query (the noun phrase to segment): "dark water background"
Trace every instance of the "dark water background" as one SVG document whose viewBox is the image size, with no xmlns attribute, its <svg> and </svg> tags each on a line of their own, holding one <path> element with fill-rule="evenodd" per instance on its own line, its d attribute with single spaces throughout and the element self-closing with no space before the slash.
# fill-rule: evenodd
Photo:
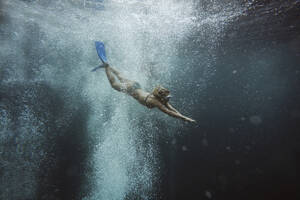
<svg viewBox="0 0 300 200">
<path fill-rule="evenodd" d="M 210 81 L 206 90 L 199 96 L 201 103 L 194 109 L 193 115 L 201 126 L 196 128 L 191 127 L 186 131 L 190 132 L 177 140 L 179 144 L 187 146 L 187 151 L 183 151 L 179 145 L 173 155 L 169 157 L 170 150 L 163 145 L 168 171 L 165 180 L 168 199 L 206 199 L 210 197 L 216 199 L 298 199 L 300 188 L 298 172 L 299 168 L 299 143 L 300 73 L 300 69 L 299 2 L 295 1 L 259 1 L 249 10 L 246 15 L 235 20 L 226 28 L 226 33 L 218 49 L 216 65 L 216 74 Z M 200 44 L 194 43 L 191 48 L 189 55 Z M 195 65 L 193 72 L 196 76 L 200 73 Z M 201 57 L 197 60 L 201 64 Z M 203 189 L 210 193 L 203 193 Z M 192 93 L 192 87 L 188 92 Z"/>
<path fill-rule="evenodd" d="M 0 199 L 24 200 L 29 199 L 184 199 L 267 199 L 300 199 L 299 169 L 300 135 L 300 1 L 292 1 L 203 1 L 194 3 L 194 16 L 203 15 L 211 19 L 225 17 L 221 23 L 201 22 L 199 26 L 192 26 L 186 35 L 172 47 L 177 49 L 169 63 L 164 63 L 164 56 L 157 62 L 174 65 L 176 70 L 169 68 L 162 74 L 151 72 L 147 84 L 169 77 L 166 83 L 175 97 L 172 102 L 177 108 L 197 120 L 197 125 L 187 124 L 161 117 L 161 113 L 137 108 L 129 97 L 123 97 L 121 101 L 129 110 L 115 109 L 120 102 L 118 94 L 112 94 L 108 84 L 99 86 L 104 92 L 94 96 L 88 79 L 96 80 L 92 84 L 103 83 L 104 74 L 90 75 L 87 71 L 97 64 L 92 42 L 99 37 L 79 38 L 77 42 L 83 47 L 73 46 L 72 38 L 68 40 L 68 35 L 77 34 L 76 24 L 63 21 L 58 26 L 68 33 L 55 38 L 48 36 L 54 28 L 44 30 L 41 10 L 65 12 L 69 9 L 83 9 L 81 4 L 70 0 L 67 5 L 60 1 L 31 1 L 3 1 L 0 5 L 0 40 L 1 44 L 0 65 Z M 110 56 L 120 57 L 112 61 L 118 64 L 127 54 L 109 47 Z M 13 14 L 31 12 L 30 16 L 39 21 L 14 18 Z M 98 3 L 96 9 L 86 4 L 88 12 L 94 13 L 109 9 Z M 151 53 L 150 38 L 138 52 Z M 121 161 L 120 168 L 109 165 L 113 157 Z M 83 24 L 89 14 L 77 14 L 76 18 Z M 111 142 L 105 143 L 105 134 L 117 133 L 117 139 L 108 137 Z M 118 38 L 113 34 L 117 41 L 107 39 L 109 46 L 117 45 Z M 217 15 L 240 11 L 238 15 Z M 98 119 L 98 109 L 105 117 Z M 153 37 L 150 31 L 141 34 Z M 118 133 L 120 129 L 125 130 L 125 135 Z M 34 5 L 41 9 L 34 13 Z M 99 75 L 103 79 L 97 82 Z M 98 102 L 102 106 L 95 108 Z M 114 150 L 121 147 L 121 152 Z M 52 23 L 48 18 L 47 25 Z M 233 5 L 239 5 L 239 10 Z"/>
</svg>

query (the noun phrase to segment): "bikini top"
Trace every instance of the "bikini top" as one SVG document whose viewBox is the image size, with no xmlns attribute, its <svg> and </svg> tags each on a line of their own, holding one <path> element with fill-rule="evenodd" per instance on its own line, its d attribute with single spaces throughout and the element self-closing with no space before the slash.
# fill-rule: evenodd
<svg viewBox="0 0 300 200">
<path fill-rule="evenodd" d="M 152 93 L 151 93 L 147 95 L 144 101 L 145 101 L 145 105 L 149 108 L 153 108 L 154 106 L 153 105 L 149 105 L 147 102 L 148 98 Z"/>
</svg>

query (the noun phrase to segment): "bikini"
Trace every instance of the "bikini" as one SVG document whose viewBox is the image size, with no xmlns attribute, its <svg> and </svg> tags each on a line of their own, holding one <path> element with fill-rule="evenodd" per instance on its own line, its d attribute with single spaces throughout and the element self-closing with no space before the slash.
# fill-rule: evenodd
<svg viewBox="0 0 300 200">
<path fill-rule="evenodd" d="M 136 89 L 141 89 L 141 85 L 137 82 L 134 82 L 134 83 L 131 87 L 129 91 L 129 93 L 133 93 Z M 150 104 L 147 103 L 147 101 L 149 97 L 152 93 L 149 93 L 145 98 L 144 100 L 145 104 L 148 108 L 153 108 L 154 106 Z"/>
<path fill-rule="evenodd" d="M 145 101 L 145 105 L 149 108 L 153 108 L 154 106 L 153 105 L 149 105 L 147 102 L 148 98 L 152 93 L 149 93 L 146 97 L 144 101 Z"/>
<path fill-rule="evenodd" d="M 129 93 L 133 93 L 136 89 L 141 89 L 141 85 L 137 82 L 134 82 L 132 86 L 130 87 L 128 91 Z"/>
</svg>

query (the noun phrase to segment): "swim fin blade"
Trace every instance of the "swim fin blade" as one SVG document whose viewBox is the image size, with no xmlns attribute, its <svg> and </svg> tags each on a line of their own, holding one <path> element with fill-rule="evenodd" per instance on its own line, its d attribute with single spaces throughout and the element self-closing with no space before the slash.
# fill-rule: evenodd
<svg viewBox="0 0 300 200">
<path fill-rule="evenodd" d="M 91 72 L 95 72 L 97 70 L 101 68 L 104 68 L 105 66 L 105 64 L 101 64 L 103 65 L 100 65 L 92 69 Z"/>
<path fill-rule="evenodd" d="M 107 62 L 107 60 L 106 56 L 104 43 L 99 41 L 95 41 L 95 45 L 97 52 L 98 55 L 100 59 L 103 63 L 104 64 L 108 63 Z"/>
</svg>

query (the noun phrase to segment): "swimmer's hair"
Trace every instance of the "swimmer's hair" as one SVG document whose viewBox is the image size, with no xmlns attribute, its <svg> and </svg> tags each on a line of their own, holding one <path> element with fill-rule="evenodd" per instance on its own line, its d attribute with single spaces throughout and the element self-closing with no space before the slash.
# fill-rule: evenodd
<svg viewBox="0 0 300 200">
<path fill-rule="evenodd" d="M 160 85 L 156 86 L 153 90 L 152 93 L 158 100 L 164 104 L 168 102 L 169 100 L 168 95 L 169 97 L 170 92 L 169 90 L 165 88 Z"/>
</svg>

